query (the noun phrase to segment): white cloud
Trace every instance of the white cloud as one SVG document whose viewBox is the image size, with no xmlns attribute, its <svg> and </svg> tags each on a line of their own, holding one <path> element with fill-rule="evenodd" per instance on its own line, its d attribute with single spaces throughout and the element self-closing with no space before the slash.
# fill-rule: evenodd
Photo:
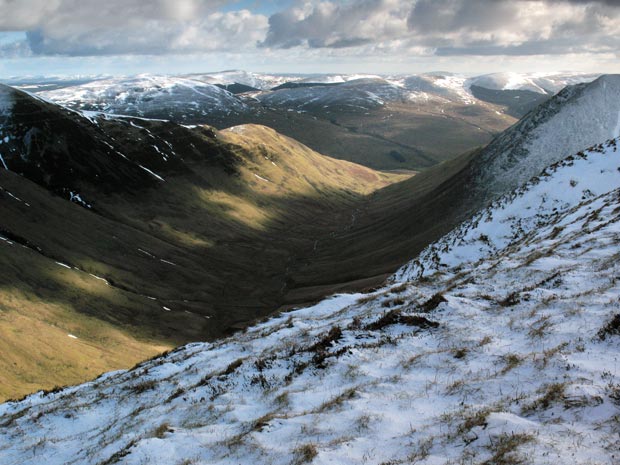
<svg viewBox="0 0 620 465">
<path fill-rule="evenodd" d="M 620 9 L 614 1 L 519 0 L 357 0 L 345 2 L 307 2 L 272 16 L 269 21 L 269 30 L 263 45 L 276 48 L 304 47 L 315 48 L 357 47 L 372 43 L 378 49 L 394 49 L 400 47 L 402 52 L 418 49 L 424 50 L 435 49 L 438 54 L 509 55 L 551 54 L 573 53 L 580 50 L 587 52 L 600 52 L 615 49 L 620 45 Z"/>
<path fill-rule="evenodd" d="M 407 15 L 410 9 L 410 3 L 399 0 L 359 0 L 342 4 L 334 2 L 306 2 L 301 5 L 273 15 L 269 19 L 269 30 L 263 46 L 287 48 L 302 45 L 312 48 L 329 47 L 335 48 L 350 47 L 373 42 L 381 42 L 401 37 L 407 33 Z"/>
<path fill-rule="evenodd" d="M 252 47 L 266 35 L 267 17 L 244 10 L 223 13 L 217 9 L 227 2 L 220 0 L 109 0 L 104 1 L 86 0 L 0 0 L 0 30 L 27 30 L 27 43 L 34 53 L 41 55 L 65 54 L 69 55 L 152 54 L 187 53 L 217 50 L 222 51 Z"/>
<path fill-rule="evenodd" d="M 539 57 L 540 65 L 563 62 L 548 57 L 565 57 L 566 67 L 576 67 L 582 63 L 611 63 L 620 49 L 620 0 L 295 0 L 294 4 L 268 17 L 249 10 L 239 10 L 238 4 L 258 6 L 248 1 L 226 0 L 0 0 L 0 31 L 26 31 L 26 40 L 0 42 L 0 56 L 6 59 L 21 56 L 70 56 L 83 57 L 157 55 L 171 60 L 175 56 L 209 55 L 221 58 L 222 68 L 247 63 L 271 64 L 271 68 L 292 71 L 305 67 L 323 68 L 341 63 L 347 70 L 377 63 L 382 68 L 411 65 L 448 69 L 455 63 L 484 63 L 485 68 L 493 59 L 504 68 L 503 57 Z"/>
</svg>

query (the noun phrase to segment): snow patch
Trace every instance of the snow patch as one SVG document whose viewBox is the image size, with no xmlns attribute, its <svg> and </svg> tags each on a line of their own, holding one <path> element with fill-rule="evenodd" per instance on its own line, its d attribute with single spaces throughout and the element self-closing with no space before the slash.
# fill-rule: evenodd
<svg viewBox="0 0 620 465">
<path fill-rule="evenodd" d="M 138 166 L 159 180 L 163 182 L 166 180 L 154 172 L 140 164 Z"/>
<path fill-rule="evenodd" d="M 75 193 L 72 191 L 70 191 L 70 201 L 78 204 L 86 208 L 91 209 L 92 207 L 91 205 L 84 201 L 81 197 L 79 193 Z"/>
<path fill-rule="evenodd" d="M 254 172 L 254 176 L 259 179 L 265 182 L 267 182 L 271 183 L 271 181 L 255 173 Z"/>
</svg>

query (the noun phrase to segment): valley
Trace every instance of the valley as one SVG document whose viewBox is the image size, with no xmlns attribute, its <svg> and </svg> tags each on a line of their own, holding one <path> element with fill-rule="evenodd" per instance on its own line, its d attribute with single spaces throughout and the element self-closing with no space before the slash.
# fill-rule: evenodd
<svg viewBox="0 0 620 465">
<path fill-rule="evenodd" d="M 0 296 L 4 327 L 11 336 L 6 343 L 7 357 L 2 361 L 5 380 L 0 395 L 13 398 L 37 388 L 82 381 L 106 370 L 126 367 L 160 351 L 193 341 L 213 340 L 242 329 L 272 313 L 318 301 L 327 295 L 377 287 L 403 264 L 403 257 L 413 257 L 493 198 L 479 193 L 485 156 L 513 148 L 510 131 L 529 138 L 527 119 L 484 149 L 471 150 L 438 163 L 437 158 L 426 158 L 430 166 L 419 173 L 407 170 L 381 171 L 324 156 L 265 125 L 245 124 L 221 130 L 201 125 L 182 125 L 165 120 L 70 110 L 8 87 L 2 87 L 1 155 L 8 170 L 0 170 L 1 223 L 3 275 Z M 379 111 L 393 111 L 394 118 L 373 130 L 364 114 L 340 112 L 350 125 L 366 124 L 369 132 L 400 131 L 415 140 L 415 123 L 402 115 L 409 110 L 395 102 Z M 560 95 L 546 103 L 529 118 L 539 122 L 554 118 L 558 103 L 571 98 Z M 463 122 L 463 134 L 476 134 L 479 128 Z M 435 112 L 428 124 L 438 127 L 439 109 L 428 105 Z M 462 149 L 474 143 L 475 139 L 457 138 Z M 449 128 L 441 133 L 446 147 L 450 147 Z M 290 127 L 309 129 L 294 118 Z M 603 133 L 616 122 L 600 122 Z M 580 144 L 558 147 L 558 155 Z M 421 121 L 419 132 L 432 132 Z M 537 174 L 535 164 L 528 175 Z M 26 347 L 38 347 L 32 354 Z"/>
<path fill-rule="evenodd" d="M 208 0 L 0 0 L 0 465 L 620 465 L 620 2 L 613 0 L 272 0 L 268 1 Z"/>
<path fill-rule="evenodd" d="M 618 378 L 613 369 L 619 335 L 618 298 L 617 262 L 620 215 L 618 137 L 561 159 L 518 189 L 509 192 L 427 248 L 384 285 L 370 292 L 335 295 L 309 307 L 278 315 L 233 336 L 209 343 L 192 343 L 127 370 L 110 373 L 88 383 L 54 392 L 40 392 L 21 401 L 0 405 L 0 453 L 11 463 L 35 464 L 41 454 L 53 463 L 210 463 L 231 464 L 246 460 L 282 464 L 318 461 L 352 464 L 367 461 L 374 463 L 548 463 L 549 457 L 561 463 L 612 463 L 617 450 Z"/>
</svg>

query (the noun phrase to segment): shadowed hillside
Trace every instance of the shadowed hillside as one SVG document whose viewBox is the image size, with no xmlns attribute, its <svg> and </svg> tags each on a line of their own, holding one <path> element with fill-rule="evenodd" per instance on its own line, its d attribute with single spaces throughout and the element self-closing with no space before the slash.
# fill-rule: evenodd
<svg viewBox="0 0 620 465">
<path fill-rule="evenodd" d="M 327 158 L 265 127 L 245 127 L 218 134 L 208 127 L 187 128 L 168 122 L 126 118 L 88 118 L 3 87 L 3 101 L 10 103 L 2 116 L 2 157 L 9 170 L 0 170 L 2 216 L 0 223 L 2 273 L 0 299 L 4 326 L 13 337 L 5 341 L 3 396 L 26 392 L 40 386 L 49 386 L 86 379 L 101 371 L 128 365 L 162 349 L 190 341 L 216 338 L 280 307 L 290 290 L 288 274 L 326 231 L 338 231 L 349 224 L 349 212 L 373 191 L 411 175 L 381 173 L 350 163 Z"/>
</svg>

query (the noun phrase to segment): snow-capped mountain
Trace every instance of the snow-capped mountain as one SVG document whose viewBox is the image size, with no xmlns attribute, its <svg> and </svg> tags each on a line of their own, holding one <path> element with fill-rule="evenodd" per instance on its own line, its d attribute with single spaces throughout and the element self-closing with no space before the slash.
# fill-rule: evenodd
<svg viewBox="0 0 620 465">
<path fill-rule="evenodd" d="M 191 79 L 216 85 L 225 85 L 240 84 L 262 90 L 269 90 L 287 82 L 293 82 L 302 79 L 302 76 L 290 75 L 278 75 L 257 73 L 239 70 L 230 70 L 221 72 L 194 74 L 187 75 L 186 77 Z"/>
<path fill-rule="evenodd" d="M 286 84 L 272 92 L 257 96 L 258 100 L 265 105 L 298 109 L 341 108 L 364 110 L 379 107 L 391 102 L 409 103 L 415 105 L 422 101 L 434 100 L 439 103 L 449 101 L 468 104 L 475 103 L 475 99 L 464 85 L 466 81 L 464 77 L 446 74 L 425 74 L 387 77 L 355 75 L 337 75 L 315 76 Z"/>
<path fill-rule="evenodd" d="M 235 463 L 417 463 L 421 464 L 482 463 L 582 464 L 615 462 L 618 448 L 617 419 L 620 414 L 620 376 L 616 361 L 620 330 L 618 264 L 620 249 L 620 142 L 614 138 L 581 153 L 570 155 L 425 250 L 419 259 L 396 276 L 396 282 L 368 294 L 338 295 L 309 308 L 288 312 L 217 343 L 189 345 L 125 371 L 110 373 L 84 385 L 46 392 L 0 406 L 0 458 L 3 464 L 160 463 L 222 464 Z"/>
<path fill-rule="evenodd" d="M 274 75 L 234 70 L 230 71 L 174 76 L 143 75 L 124 78 L 78 77 L 74 79 L 31 81 L 24 83 L 25 89 L 38 92 L 42 97 L 71 108 L 153 118 L 171 119 L 183 123 L 203 122 L 211 118 L 235 117 L 252 113 L 247 101 L 238 98 L 228 91 L 239 93 L 256 90 L 253 95 L 262 103 L 269 106 L 295 110 L 331 108 L 366 110 L 379 107 L 389 102 L 408 102 L 413 105 L 432 100 L 471 104 L 487 102 L 516 107 L 515 115 L 520 116 L 567 85 L 593 80 L 597 76 L 581 74 L 533 74 L 499 73 L 470 78 L 448 73 L 431 73 L 382 77 L 368 74 Z M 489 91 L 500 94 L 488 96 Z M 515 91 L 523 93 L 514 96 Z"/>
<path fill-rule="evenodd" d="M 271 107 L 284 107 L 298 110 L 319 109 L 348 109 L 354 111 L 364 111 L 381 106 L 390 101 L 401 101 L 405 99 L 407 94 L 402 88 L 382 79 L 359 79 L 351 80 L 331 86 L 317 86 L 288 88 L 258 95 L 257 99 L 264 105 Z"/>
<path fill-rule="evenodd" d="M 132 78 L 115 78 L 98 80 L 84 84 L 38 93 L 41 97 L 62 105 L 75 109 L 150 118 L 169 119 L 179 122 L 192 123 L 210 116 L 226 116 L 245 112 L 247 108 L 245 104 L 229 92 L 215 85 L 186 78 L 142 75 Z"/>
<path fill-rule="evenodd" d="M 463 86 L 464 78 L 444 73 L 422 75 L 419 80 L 413 76 L 380 78 L 363 75 L 270 75 L 231 71 L 218 73 L 177 76 L 143 76 L 108 78 L 92 77 L 88 82 L 52 81 L 51 91 L 47 81 L 25 83 L 26 89 L 47 100 L 75 110 L 166 120 L 183 124 L 206 124 L 221 129 L 241 124 L 256 124 L 267 125 L 329 156 L 353 161 L 370 167 L 382 169 L 420 169 L 486 143 L 491 137 L 510 125 L 530 107 L 514 111 L 504 111 L 504 103 L 494 104 L 472 97 Z"/>
<path fill-rule="evenodd" d="M 599 76 L 594 74 L 564 73 L 526 73 L 504 72 L 502 73 L 494 73 L 475 77 L 468 79 L 464 82 L 464 88 L 470 88 L 476 86 L 494 90 L 514 90 L 529 91 L 542 94 L 552 95 L 558 92 L 566 86 L 587 82 L 591 82 Z"/>
<path fill-rule="evenodd" d="M 342 83 L 354 80 L 363 79 L 382 79 L 382 77 L 378 75 L 370 74 L 319 74 L 315 75 L 306 76 L 299 80 L 293 82 L 306 83 L 316 83 L 331 84 Z"/>
<path fill-rule="evenodd" d="M 569 86 L 527 115 L 514 126 L 501 134 L 489 144 L 475 162 L 475 188 L 481 191 L 486 198 L 493 198 L 517 187 L 539 173 L 546 167 L 563 159 L 570 154 L 577 152 L 607 139 L 617 137 L 620 133 L 620 75 L 605 75 L 593 82 Z"/>
<path fill-rule="evenodd" d="M 415 101 L 421 99 L 444 98 L 450 100 L 462 101 L 465 103 L 474 103 L 475 100 L 465 85 L 466 77 L 462 76 L 445 73 L 427 73 L 429 74 L 398 76 L 391 77 L 387 80 L 405 89 L 409 92 L 408 99 Z"/>
</svg>

